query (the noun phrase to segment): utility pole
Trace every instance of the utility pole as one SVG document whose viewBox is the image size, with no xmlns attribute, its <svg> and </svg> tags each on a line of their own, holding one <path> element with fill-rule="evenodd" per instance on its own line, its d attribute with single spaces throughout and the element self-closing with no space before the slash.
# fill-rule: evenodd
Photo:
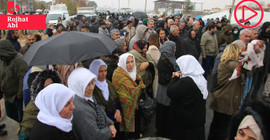
<svg viewBox="0 0 270 140">
<path fill-rule="evenodd" d="M 128 0 L 128 8 L 131 8 L 129 7 L 130 5 L 130 0 Z"/>
<path fill-rule="evenodd" d="M 147 0 L 145 0 L 145 8 L 144 11 L 146 15 L 147 2 Z"/>
<path fill-rule="evenodd" d="M 234 11 L 234 6 L 235 0 L 233 0 L 232 5 L 229 16 L 228 20 L 232 21 L 231 20 L 231 18 Z M 236 8 L 236 10 L 237 10 L 237 9 Z"/>
<path fill-rule="evenodd" d="M 118 11 L 120 14 L 120 0 L 118 0 Z"/>
</svg>

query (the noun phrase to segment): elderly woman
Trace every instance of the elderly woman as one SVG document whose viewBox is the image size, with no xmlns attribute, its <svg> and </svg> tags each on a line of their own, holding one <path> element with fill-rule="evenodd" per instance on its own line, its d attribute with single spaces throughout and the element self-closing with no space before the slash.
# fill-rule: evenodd
<svg viewBox="0 0 270 140">
<path fill-rule="evenodd" d="M 169 121 L 171 125 L 172 139 L 175 140 L 205 140 L 205 133 L 204 128 L 206 111 L 205 107 L 206 103 L 206 99 L 208 95 L 207 82 L 203 76 L 204 70 L 196 59 L 196 58 L 190 55 L 184 55 L 179 58 L 176 61 L 181 71 L 174 72 L 172 76 L 173 78 L 170 82 L 168 88 L 167 93 L 171 100 L 170 109 L 170 114 Z"/>
<path fill-rule="evenodd" d="M 235 44 L 231 44 L 226 47 L 222 56 L 221 57 L 221 62 L 218 67 L 217 79 L 217 83 L 216 88 L 212 96 L 210 103 L 210 107 L 214 112 L 214 114 L 210 129 L 209 137 L 208 138 L 209 140 L 220 139 L 225 139 L 226 137 L 226 132 L 231 116 L 238 110 L 241 100 L 242 94 L 244 90 L 244 77 L 243 75 L 233 80 L 229 80 L 229 79 L 232 75 L 235 68 L 240 66 L 238 66 L 239 53 L 241 52 L 241 48 L 239 45 Z"/>
<path fill-rule="evenodd" d="M 150 55 L 146 54 L 146 53 L 148 49 L 148 44 L 147 42 L 143 40 L 138 40 L 134 46 L 134 49 L 128 52 L 131 54 L 135 57 L 136 62 L 137 74 L 139 74 L 142 78 L 144 84 L 145 84 L 147 92 L 150 97 L 153 97 L 153 91 L 152 86 L 154 78 L 155 73 L 154 66 L 155 68 L 155 64 L 153 60 Z"/>
<path fill-rule="evenodd" d="M 115 89 L 110 81 L 106 80 L 107 70 L 107 66 L 102 60 L 98 59 L 95 59 L 91 64 L 89 68 L 90 71 L 97 76 L 97 79 L 95 83 L 96 86 L 95 87 L 93 93 L 94 98 L 96 99 L 98 104 L 105 107 L 105 111 L 107 115 L 111 120 L 116 122 L 121 123 L 122 119 L 120 109 L 121 111 L 121 106 L 119 100 L 118 101 L 118 96 Z"/>
<path fill-rule="evenodd" d="M 74 133 L 76 138 L 82 140 L 96 139 L 103 140 L 108 140 L 116 136 L 116 131 L 114 125 L 113 126 L 113 121 L 108 118 L 104 110 L 101 106 L 98 105 L 96 100 L 93 96 L 93 91 L 95 86 L 96 76 L 87 69 L 83 68 L 76 68 L 71 74 L 68 79 L 68 85 L 74 92 L 75 90 L 76 95 L 74 99 L 74 104 L 76 107 L 73 114 L 74 114 L 72 122 L 73 123 L 73 127 Z"/>
<path fill-rule="evenodd" d="M 119 51 L 119 55 L 120 55 L 126 52 L 127 48 L 127 44 L 125 38 L 118 38 L 120 39 L 116 39 L 115 41 L 118 46 Z"/>
<path fill-rule="evenodd" d="M 170 99 L 167 95 L 167 88 L 172 76 L 172 73 L 176 71 L 178 68 L 174 54 L 176 49 L 176 45 L 174 42 L 170 41 L 166 41 L 162 46 L 160 50 L 161 54 L 160 58 L 157 64 L 158 72 L 159 72 L 158 76 L 158 85 L 157 96 L 156 121 L 156 127 L 158 131 L 158 135 L 162 136 L 163 137 L 169 137 L 169 130 L 170 126 L 168 122 L 166 122 L 170 119 L 168 117 L 169 111 Z"/>
<path fill-rule="evenodd" d="M 75 107 L 74 107 L 73 103 L 73 99 L 76 93 L 65 86 L 61 84 L 56 84 L 56 83 L 48 86 L 41 91 L 38 95 L 35 100 L 35 104 L 38 108 L 40 110 L 38 114 L 37 119 L 34 125 L 30 135 L 30 139 L 35 140 L 50 140 L 48 139 L 55 140 L 69 140 L 74 139 L 72 131 L 72 125 L 71 121 L 72 117 L 72 113 Z"/>
<path fill-rule="evenodd" d="M 135 138 L 139 138 L 140 128 L 140 117 L 138 113 L 138 105 L 137 103 L 141 94 L 142 91 L 145 87 L 141 78 L 136 72 L 135 58 L 132 54 L 128 53 L 125 53 L 120 56 L 119 60 L 118 67 L 114 72 L 112 80 L 112 82 L 118 94 L 119 99 L 122 107 L 122 113 L 123 121 L 120 126 L 120 131 L 122 131 L 126 132 L 126 136 L 128 136 L 124 139 Z"/>
<path fill-rule="evenodd" d="M 19 138 L 20 140 L 25 139 L 29 139 L 30 134 L 33 126 L 37 118 L 37 113 L 38 115 L 39 110 L 36 106 L 34 102 L 36 97 L 41 90 L 49 85 L 53 83 L 61 83 L 61 80 L 56 71 L 46 70 L 43 71 L 38 73 L 32 83 L 30 87 L 31 99 L 27 106 L 26 107 L 23 113 L 23 117 L 22 121 L 20 125 L 20 131 Z"/>
</svg>

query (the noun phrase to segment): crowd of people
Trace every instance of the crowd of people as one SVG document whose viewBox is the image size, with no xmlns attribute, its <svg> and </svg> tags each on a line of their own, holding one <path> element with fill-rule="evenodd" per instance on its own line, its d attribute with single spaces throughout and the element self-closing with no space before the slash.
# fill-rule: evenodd
<svg viewBox="0 0 270 140">
<path fill-rule="evenodd" d="M 270 126 L 268 118 L 270 117 L 270 49 L 270 22 L 266 22 L 261 26 L 250 30 L 231 26 L 229 19 L 208 19 L 206 25 L 202 19 L 197 20 L 189 16 L 180 15 L 170 16 L 156 16 L 143 19 L 129 15 L 101 14 L 97 18 L 93 18 L 89 21 L 84 17 L 80 20 L 74 19 L 68 20 L 64 26 L 61 19 L 56 26 L 49 24 L 46 33 L 49 37 L 59 34 L 76 31 L 96 33 L 108 36 L 115 41 L 117 47 L 110 55 L 97 57 L 70 65 L 50 65 L 28 66 L 23 57 L 35 42 L 42 40 L 40 34 L 26 34 L 26 44 L 22 48 L 18 40 L 20 31 L 14 30 L 7 31 L 6 39 L 0 39 L 0 94 L 4 99 L 7 116 L 18 122 L 20 126 L 18 133 L 20 140 L 33 139 L 75 139 L 80 140 L 99 139 L 137 139 L 143 137 L 142 133 L 148 126 L 153 115 L 147 118 L 140 105 L 148 96 L 155 101 L 155 126 L 157 130 L 157 136 L 177 140 L 205 140 L 206 100 L 211 93 L 209 108 L 213 110 L 214 114 L 210 128 L 208 140 L 243 140 L 247 138 L 254 140 L 270 139 Z M 1 130 L 5 127 L 4 123 L 0 127 L 0 136 L 6 135 L 7 131 Z"/>
</svg>

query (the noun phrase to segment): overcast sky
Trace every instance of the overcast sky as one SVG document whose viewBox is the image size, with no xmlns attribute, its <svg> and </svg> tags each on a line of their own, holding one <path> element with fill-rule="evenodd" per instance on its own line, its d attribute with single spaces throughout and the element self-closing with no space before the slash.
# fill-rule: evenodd
<svg viewBox="0 0 270 140">
<path fill-rule="evenodd" d="M 223 9 L 224 7 L 225 9 L 225 5 L 230 5 L 232 4 L 232 0 L 196 0 L 194 1 L 199 1 L 203 3 L 203 9 L 219 8 Z M 110 8 L 108 7 L 118 8 L 118 1 L 120 1 L 120 8 L 127 8 L 128 6 L 128 2 L 129 0 L 92 0 L 96 2 L 99 7 L 105 7 Z M 145 0 L 130 0 L 130 9 L 131 8 L 137 9 L 144 10 Z M 149 10 L 153 10 L 154 8 L 154 0 L 147 0 L 147 9 Z M 270 3 L 270 0 L 263 0 L 264 1 L 267 3 Z M 242 0 L 236 0 L 235 3 L 236 4 Z M 259 2 L 262 1 L 262 0 L 258 0 Z"/>
</svg>

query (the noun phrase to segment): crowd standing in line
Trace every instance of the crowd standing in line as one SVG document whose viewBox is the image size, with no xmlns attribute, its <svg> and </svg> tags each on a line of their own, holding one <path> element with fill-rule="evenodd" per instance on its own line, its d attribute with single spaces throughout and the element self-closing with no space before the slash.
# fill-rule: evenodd
<svg viewBox="0 0 270 140">
<path fill-rule="evenodd" d="M 258 140 L 269 139 L 270 129 L 269 119 L 270 87 L 270 22 L 266 22 L 260 27 L 250 29 L 241 29 L 230 24 L 230 20 L 223 18 L 209 19 L 205 22 L 182 14 L 173 16 L 156 16 L 143 19 L 126 14 L 107 14 L 100 13 L 97 17 L 89 20 L 85 17 L 68 21 L 63 26 L 61 18 L 56 26 L 49 24 L 46 33 L 49 37 L 74 31 L 89 32 L 108 36 L 115 41 L 117 47 L 111 55 L 103 56 L 80 62 L 73 65 L 46 65 L 29 67 L 23 59 L 34 43 L 43 39 L 40 35 L 31 33 L 26 35 L 26 44 L 22 48 L 18 40 L 20 31 L 14 30 L 7 31 L 6 39 L 0 40 L 0 95 L 5 101 L 5 108 L 7 116 L 20 123 L 19 140 L 36 139 L 105 139 L 137 139 L 143 137 L 143 132 L 148 126 L 148 120 L 154 117 L 146 118 L 140 104 L 148 98 L 156 101 L 155 124 L 157 131 L 157 136 L 178 140 L 205 140 L 206 101 L 208 94 L 212 94 L 209 107 L 214 113 L 208 140 L 218 140 L 233 139 L 240 140 L 247 138 Z M 0 127 L 0 136 L 6 135 L 7 131 L 1 130 L 5 127 L 4 123 Z M 208 85 L 207 81 L 212 81 Z"/>
</svg>

